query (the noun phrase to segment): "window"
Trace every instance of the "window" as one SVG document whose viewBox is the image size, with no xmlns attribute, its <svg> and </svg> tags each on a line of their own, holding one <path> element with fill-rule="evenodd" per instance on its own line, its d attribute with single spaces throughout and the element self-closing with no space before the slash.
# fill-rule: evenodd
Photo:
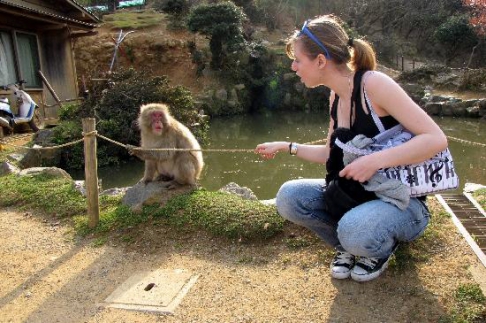
<svg viewBox="0 0 486 323">
<path fill-rule="evenodd" d="M 41 79 L 38 74 L 38 70 L 40 69 L 40 62 L 36 35 L 18 32 L 12 33 L 4 31 L 0 31 L 0 85 L 4 85 L 21 80 L 26 80 L 25 88 L 38 88 L 42 87 Z"/>
<path fill-rule="evenodd" d="M 11 37 L 9 33 L 0 31 L 0 85 L 6 85 L 17 81 L 14 56 L 14 52 L 12 44 Z"/>
<path fill-rule="evenodd" d="M 38 51 L 37 40 L 37 36 L 30 34 L 16 33 L 18 54 L 20 70 L 20 74 L 26 82 L 25 86 L 28 88 L 32 88 L 33 87 L 37 88 L 41 87 L 41 82 L 38 73 L 40 69 L 39 55 Z"/>
</svg>

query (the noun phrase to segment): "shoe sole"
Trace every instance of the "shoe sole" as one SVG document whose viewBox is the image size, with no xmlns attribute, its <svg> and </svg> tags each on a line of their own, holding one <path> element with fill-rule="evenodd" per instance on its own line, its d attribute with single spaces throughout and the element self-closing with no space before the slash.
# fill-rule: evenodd
<svg viewBox="0 0 486 323">
<path fill-rule="evenodd" d="M 379 270 L 370 274 L 363 275 L 357 274 L 353 272 L 350 273 L 351 278 L 355 281 L 360 282 L 365 282 L 373 280 L 377 278 L 385 271 L 388 266 L 388 260 Z"/>
<path fill-rule="evenodd" d="M 337 279 L 347 279 L 351 276 L 351 272 L 345 273 L 336 273 L 331 271 L 331 277 Z"/>
</svg>

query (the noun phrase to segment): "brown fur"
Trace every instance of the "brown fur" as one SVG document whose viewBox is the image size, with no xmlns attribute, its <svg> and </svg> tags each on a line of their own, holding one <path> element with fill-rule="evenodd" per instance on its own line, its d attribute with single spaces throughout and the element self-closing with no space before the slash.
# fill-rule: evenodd
<svg viewBox="0 0 486 323">
<path fill-rule="evenodd" d="M 136 155 L 145 160 L 145 170 L 143 180 L 145 183 L 156 180 L 169 181 L 168 186 L 174 186 L 174 184 L 187 185 L 191 185 L 195 186 L 200 175 L 204 164 L 202 154 L 199 144 L 189 129 L 171 116 L 167 105 L 162 104 L 153 103 L 141 106 L 138 120 L 138 124 L 141 131 L 141 147 L 146 149 L 155 148 L 176 148 L 195 149 L 200 151 L 167 151 L 153 152 L 148 154 Z"/>
</svg>

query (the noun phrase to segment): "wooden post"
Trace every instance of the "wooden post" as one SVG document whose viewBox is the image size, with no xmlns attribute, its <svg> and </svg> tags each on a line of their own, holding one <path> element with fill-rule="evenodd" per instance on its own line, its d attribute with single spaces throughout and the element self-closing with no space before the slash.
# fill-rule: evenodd
<svg viewBox="0 0 486 323">
<path fill-rule="evenodd" d="M 99 221 L 99 206 L 98 185 L 97 162 L 97 143 L 95 131 L 95 118 L 84 118 L 82 121 L 83 126 L 84 140 L 85 170 L 85 182 L 87 198 L 87 202 L 89 219 L 88 226 L 92 228 L 96 227 Z"/>
</svg>

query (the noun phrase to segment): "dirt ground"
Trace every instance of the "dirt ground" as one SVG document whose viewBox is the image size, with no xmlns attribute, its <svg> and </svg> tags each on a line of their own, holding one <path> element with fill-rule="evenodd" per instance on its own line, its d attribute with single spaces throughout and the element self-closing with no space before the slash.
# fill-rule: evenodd
<svg viewBox="0 0 486 323">
<path fill-rule="evenodd" d="M 448 224 L 445 233 L 413 268 L 400 269 L 394 264 L 377 280 L 366 283 L 358 283 L 351 280 L 342 281 L 331 279 L 328 267 L 332 252 L 315 237 L 302 229 L 292 226 L 283 234 L 267 242 L 242 243 L 216 239 L 204 233 L 195 234 L 185 229 L 176 230 L 153 222 L 122 232 L 117 232 L 99 248 L 93 239 L 75 237 L 71 225 L 48 215 L 39 215 L 8 209 L 0 210 L 0 322 L 245 322 L 438 322 L 440 317 L 450 312 L 452 295 L 460 284 L 479 283 L 486 288 L 486 271 L 452 223 Z M 100 305 L 119 285 L 136 272 L 156 269 L 183 269 L 200 276 L 172 315 L 108 308 Z M 288 243 L 290 236 L 309 242 L 298 248 Z"/>
</svg>

